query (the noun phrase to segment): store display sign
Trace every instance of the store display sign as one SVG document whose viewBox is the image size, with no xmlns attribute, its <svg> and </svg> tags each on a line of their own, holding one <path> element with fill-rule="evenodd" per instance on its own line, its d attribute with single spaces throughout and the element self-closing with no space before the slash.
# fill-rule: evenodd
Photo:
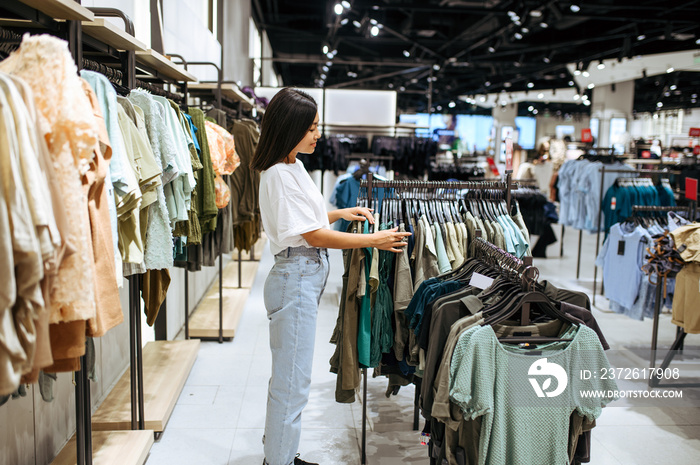
<svg viewBox="0 0 700 465">
<path fill-rule="evenodd" d="M 692 128 L 692 126 L 689 130 L 689 136 L 692 137 L 700 137 L 700 128 Z"/>
<path fill-rule="evenodd" d="M 697 201 L 698 189 L 698 180 L 691 178 L 686 178 L 685 191 L 685 197 L 688 199 Z"/>
<path fill-rule="evenodd" d="M 593 142 L 593 139 L 592 132 L 591 128 L 583 128 L 581 134 L 581 141 L 587 143 Z"/>
<path fill-rule="evenodd" d="M 512 138 L 506 138 L 505 141 L 506 164 L 506 171 L 512 171 L 513 169 L 513 142 Z"/>
<path fill-rule="evenodd" d="M 693 150 L 693 154 L 696 155 L 700 155 L 700 145 L 696 145 Z"/>
</svg>

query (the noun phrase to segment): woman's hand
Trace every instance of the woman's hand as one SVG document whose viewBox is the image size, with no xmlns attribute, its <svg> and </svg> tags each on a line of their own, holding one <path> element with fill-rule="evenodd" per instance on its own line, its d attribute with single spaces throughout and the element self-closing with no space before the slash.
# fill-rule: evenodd
<svg viewBox="0 0 700 465">
<path fill-rule="evenodd" d="M 371 235 L 372 237 L 373 246 L 381 250 L 385 250 L 395 252 L 402 252 L 401 248 L 407 245 L 404 239 L 412 234 L 409 232 L 399 232 L 398 228 L 394 228 L 376 232 Z"/>
<path fill-rule="evenodd" d="M 362 207 L 350 207 L 352 208 L 339 209 L 337 211 L 342 219 L 349 221 L 363 221 L 368 220 L 370 224 L 375 224 L 374 218 L 372 214 L 373 209 Z"/>
</svg>

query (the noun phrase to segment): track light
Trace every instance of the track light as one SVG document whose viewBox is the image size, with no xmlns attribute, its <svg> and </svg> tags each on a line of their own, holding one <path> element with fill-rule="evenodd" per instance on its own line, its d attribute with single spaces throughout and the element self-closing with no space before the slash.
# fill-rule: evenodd
<svg viewBox="0 0 700 465">
<path fill-rule="evenodd" d="M 538 10 L 532 10 L 530 13 L 531 16 L 536 17 L 541 17 L 542 15 L 542 11 Z"/>
<path fill-rule="evenodd" d="M 489 45 L 488 50 L 490 53 L 495 53 L 496 50 L 494 46 L 490 46 Z"/>
<path fill-rule="evenodd" d="M 597 65 L 597 69 L 601 70 L 605 69 L 605 65 L 603 61 L 604 60 L 600 60 L 599 64 Z"/>
<path fill-rule="evenodd" d="M 327 58 L 331 59 L 335 56 L 330 52 L 329 52 L 326 54 Z"/>
<path fill-rule="evenodd" d="M 589 83 L 591 84 L 588 84 L 587 88 L 589 89 L 593 89 L 595 86 L 595 84 L 593 83 Z"/>
<path fill-rule="evenodd" d="M 675 85 L 671 85 L 670 87 L 670 91 L 671 89 L 672 91 L 677 89 L 677 85 L 673 84 Z"/>
<path fill-rule="evenodd" d="M 571 4 L 570 9 L 573 13 L 578 13 L 581 9 L 580 5 L 579 5 L 575 3 L 573 4 Z"/>
<path fill-rule="evenodd" d="M 355 20 L 353 22 L 353 26 L 358 29 L 361 28 L 362 24 L 359 21 Z"/>
<path fill-rule="evenodd" d="M 551 61 L 551 59 L 547 56 L 546 55 L 543 59 L 543 62 L 547 64 L 549 64 Z"/>
<path fill-rule="evenodd" d="M 341 5 L 346 9 L 350 9 L 351 7 L 350 1 L 344 0 L 341 3 Z"/>
<path fill-rule="evenodd" d="M 321 74 L 321 76 L 320 76 L 322 80 L 324 80 L 328 77 L 327 76 L 326 74 Z"/>
<path fill-rule="evenodd" d="M 491 86 L 491 82 L 490 81 L 486 81 L 484 84 L 485 87 L 489 87 Z"/>
<path fill-rule="evenodd" d="M 455 108 L 456 107 L 456 103 L 454 101 L 450 101 L 448 105 L 450 109 L 451 108 Z"/>
<path fill-rule="evenodd" d="M 544 98 L 544 94 L 543 93 L 539 93 L 537 97 L 539 98 L 537 99 L 542 99 Z"/>
<path fill-rule="evenodd" d="M 403 55 L 407 58 L 411 57 L 410 56 L 410 52 L 407 50 L 403 50 Z"/>
<path fill-rule="evenodd" d="M 376 26 L 372 26 L 371 31 L 370 29 L 371 35 L 376 37 L 379 33 L 379 28 L 375 25 Z"/>
<path fill-rule="evenodd" d="M 587 71 L 583 71 L 582 74 L 585 77 L 589 77 L 590 75 L 591 74 Z"/>
<path fill-rule="evenodd" d="M 324 72 L 328 72 L 330 68 L 329 67 L 324 65 L 322 68 Z"/>
<path fill-rule="evenodd" d="M 518 40 L 521 40 L 523 37 L 521 33 L 517 32 L 514 34 L 514 38 Z"/>
<path fill-rule="evenodd" d="M 637 38 L 638 41 L 642 41 L 646 39 L 646 35 L 642 34 L 640 34 Z"/>
<path fill-rule="evenodd" d="M 575 69 L 577 70 L 574 70 L 574 75 L 579 76 L 577 75 L 581 75 L 581 71 L 579 69 Z"/>
<path fill-rule="evenodd" d="M 341 15 L 343 12 L 343 7 L 340 3 L 336 3 L 334 7 L 334 11 L 336 15 Z"/>
<path fill-rule="evenodd" d="M 340 24 L 344 26 L 344 25 L 348 24 L 349 20 L 348 18 L 343 18 L 340 22 Z"/>
<path fill-rule="evenodd" d="M 672 67 L 669 67 L 666 71 L 666 73 L 671 73 L 675 71 L 676 70 Z"/>
<path fill-rule="evenodd" d="M 528 88 L 534 88 L 534 83 L 532 82 L 528 82 L 527 85 Z"/>
<path fill-rule="evenodd" d="M 323 54 L 328 54 L 329 50 L 329 49 L 328 45 L 323 45 L 322 50 Z"/>
<path fill-rule="evenodd" d="M 433 66 L 433 70 L 438 71 L 440 70 L 440 65 L 438 64 L 434 64 Z"/>
<path fill-rule="evenodd" d="M 548 28 L 549 27 L 548 23 L 547 23 L 543 21 L 543 22 L 540 23 L 540 27 L 544 29 Z"/>
<path fill-rule="evenodd" d="M 527 27 L 523 27 L 521 30 L 522 33 L 525 34 L 529 33 L 529 29 Z"/>
<path fill-rule="evenodd" d="M 663 103 L 661 102 L 657 102 L 657 107 L 659 108 L 663 107 Z"/>
</svg>

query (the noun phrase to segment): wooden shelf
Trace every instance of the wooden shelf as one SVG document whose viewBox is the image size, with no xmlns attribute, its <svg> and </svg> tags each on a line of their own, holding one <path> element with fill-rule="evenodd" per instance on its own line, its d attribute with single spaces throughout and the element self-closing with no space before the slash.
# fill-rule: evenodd
<svg viewBox="0 0 700 465">
<path fill-rule="evenodd" d="M 182 67 L 173 63 L 163 55 L 151 49 L 148 49 L 144 51 L 136 51 L 136 60 L 151 67 L 156 71 L 174 80 L 179 81 L 196 82 L 197 78 Z"/>
<path fill-rule="evenodd" d="M 112 23 L 102 18 L 97 18 L 93 21 L 82 21 L 82 27 L 83 33 L 99 40 L 108 45 L 120 50 L 125 50 L 146 51 L 147 46 L 125 31 Z"/>
<path fill-rule="evenodd" d="M 231 99 L 235 101 L 239 101 L 243 103 L 244 108 L 248 109 L 252 108 L 255 104 L 253 100 L 242 92 L 236 85 L 228 83 L 223 83 L 221 87 L 222 92 L 222 96 Z M 217 83 L 198 83 L 187 86 L 189 91 L 213 91 L 217 89 Z"/>
<path fill-rule="evenodd" d="M 73 0 L 20 0 L 21 2 L 54 18 L 54 19 L 67 20 L 94 21 L 94 14 L 89 10 Z"/>
<path fill-rule="evenodd" d="M 200 342 L 196 340 L 187 341 L 160 341 L 150 342 L 143 348 L 143 357 L 145 420 L 145 429 L 162 432 L 166 425 L 197 357 Z M 130 374 L 127 370 L 94 415 L 92 421 L 93 431 L 129 430 L 131 426 L 130 382 Z"/>
<path fill-rule="evenodd" d="M 142 431 L 96 431 L 92 433 L 93 465 L 144 465 L 154 441 L 153 431 L 144 430 Z M 76 440 L 74 435 L 50 465 L 75 465 L 77 461 L 76 456 Z"/>
<path fill-rule="evenodd" d="M 238 288 L 238 267 L 237 254 L 235 259 L 226 265 L 223 271 L 223 280 L 222 284 L 223 288 Z M 251 288 L 260 262 L 254 261 L 250 261 L 243 258 L 241 263 L 242 275 L 242 288 Z M 218 279 L 216 279 L 212 287 L 215 289 L 218 296 Z M 218 327 L 218 319 L 217 321 L 217 329 Z"/>
<path fill-rule="evenodd" d="M 191 316 L 189 322 L 189 332 L 191 338 L 219 338 L 219 301 L 218 278 Z M 235 277 L 231 287 L 223 286 L 223 329 L 222 333 L 224 338 L 231 338 L 235 337 L 238 324 L 250 292 L 250 288 L 237 288 L 237 277 Z"/>
</svg>

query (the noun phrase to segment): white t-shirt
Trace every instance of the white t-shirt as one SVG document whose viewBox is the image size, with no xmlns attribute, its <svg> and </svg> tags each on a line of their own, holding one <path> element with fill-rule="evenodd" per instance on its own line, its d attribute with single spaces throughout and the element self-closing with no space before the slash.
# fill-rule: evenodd
<svg viewBox="0 0 700 465">
<path fill-rule="evenodd" d="M 259 200 L 263 227 L 270 241 L 271 252 L 275 255 L 289 247 L 311 247 L 301 234 L 323 228 L 329 229 L 328 216 L 323 196 L 307 172 L 302 162 L 298 158 L 294 164 L 279 163 L 262 172 L 259 193 Z"/>
</svg>

